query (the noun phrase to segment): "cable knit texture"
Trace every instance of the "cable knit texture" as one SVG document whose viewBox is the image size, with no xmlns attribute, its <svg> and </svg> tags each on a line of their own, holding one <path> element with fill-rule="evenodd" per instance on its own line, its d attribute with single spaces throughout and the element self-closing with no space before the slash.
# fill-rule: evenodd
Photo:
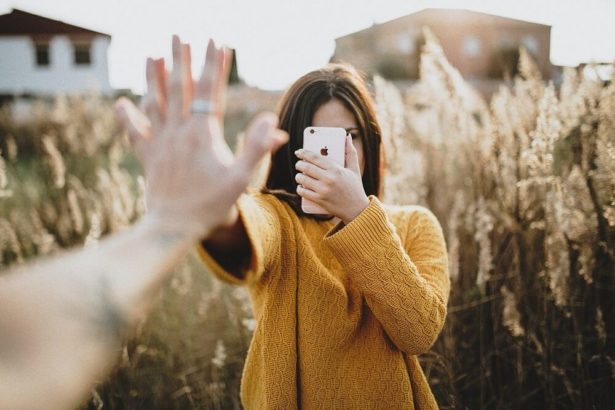
<svg viewBox="0 0 615 410">
<path fill-rule="evenodd" d="M 357 218 L 347 225 L 298 217 L 287 204 L 272 195 L 253 194 L 240 197 L 238 208 L 252 247 L 251 267 L 239 278 L 225 271 L 202 246 L 198 251 L 205 263 L 216 276 L 231 283 L 248 285 L 257 324 L 247 356 L 242 379 L 241 398 L 246 409 L 428 409 L 438 408 L 416 356 L 428 350 L 437 337 L 444 323 L 450 286 L 446 248 L 440 224 L 429 210 L 418 206 L 395 207 L 383 206 L 376 197 L 370 197 L 370 204 Z"/>
</svg>

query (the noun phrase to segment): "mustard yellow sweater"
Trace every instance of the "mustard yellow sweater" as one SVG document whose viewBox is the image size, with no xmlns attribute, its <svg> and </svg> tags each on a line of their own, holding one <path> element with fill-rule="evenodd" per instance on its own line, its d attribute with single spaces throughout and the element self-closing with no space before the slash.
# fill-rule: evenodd
<svg viewBox="0 0 615 410">
<path fill-rule="evenodd" d="M 244 367 L 241 390 L 242 402 L 247 409 L 384 409 L 438 408 L 416 356 L 430 348 L 443 326 L 450 287 L 445 243 L 440 225 L 431 212 L 421 207 L 384 207 L 376 197 L 370 197 L 370 204 L 355 220 L 344 226 L 297 216 L 289 206 L 272 195 L 254 194 L 240 197 L 238 208 L 252 246 L 251 266 L 242 279 L 228 273 L 200 246 L 199 252 L 206 265 L 221 279 L 248 287 L 257 324 Z"/>
</svg>

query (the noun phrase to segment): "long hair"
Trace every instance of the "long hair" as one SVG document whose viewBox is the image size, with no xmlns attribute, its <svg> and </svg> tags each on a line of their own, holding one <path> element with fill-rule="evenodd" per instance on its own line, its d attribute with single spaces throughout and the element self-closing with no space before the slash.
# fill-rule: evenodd
<svg viewBox="0 0 615 410">
<path fill-rule="evenodd" d="M 282 147 L 272 156 L 270 172 L 267 178 L 264 191 L 273 194 L 290 205 L 298 215 L 313 217 L 302 212 L 300 204 L 301 200 L 296 193 L 297 184 L 295 180 L 296 171 L 295 164 L 298 160 L 293 151 L 303 147 L 303 132 L 306 127 L 311 126 L 314 115 L 319 107 L 333 99 L 339 100 L 355 117 L 364 152 L 364 168 L 362 180 L 366 194 L 378 196 L 380 192 L 382 171 L 382 157 L 381 130 L 376 117 L 373 100 L 367 88 L 364 78 L 350 65 L 337 63 L 328 65 L 321 69 L 313 71 L 299 78 L 283 95 L 278 107 L 279 127 L 289 134 L 289 142 Z"/>
</svg>

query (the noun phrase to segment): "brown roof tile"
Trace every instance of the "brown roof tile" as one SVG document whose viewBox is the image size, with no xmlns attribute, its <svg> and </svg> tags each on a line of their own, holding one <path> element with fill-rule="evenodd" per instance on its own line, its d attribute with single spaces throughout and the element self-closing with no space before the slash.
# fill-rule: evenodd
<svg viewBox="0 0 615 410">
<path fill-rule="evenodd" d="M 79 34 L 100 35 L 110 37 L 110 35 L 66 23 L 16 9 L 12 9 L 11 13 L 0 15 L 0 36 L 17 35 L 46 35 L 69 34 Z"/>
</svg>

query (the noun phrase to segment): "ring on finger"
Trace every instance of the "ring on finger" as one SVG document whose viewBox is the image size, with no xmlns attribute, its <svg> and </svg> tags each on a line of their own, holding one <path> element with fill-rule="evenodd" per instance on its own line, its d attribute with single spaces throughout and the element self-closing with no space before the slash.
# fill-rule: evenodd
<svg viewBox="0 0 615 410">
<path fill-rule="evenodd" d="M 200 99 L 196 99 L 192 102 L 190 110 L 192 114 L 210 114 L 215 113 L 215 106 L 214 102 L 210 100 Z"/>
</svg>

